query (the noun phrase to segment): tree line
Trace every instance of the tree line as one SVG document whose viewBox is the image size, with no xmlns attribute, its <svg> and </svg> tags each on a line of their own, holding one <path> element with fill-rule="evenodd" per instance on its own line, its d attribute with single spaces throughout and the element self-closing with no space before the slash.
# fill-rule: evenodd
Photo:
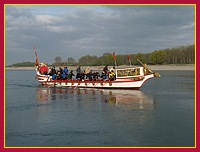
<svg viewBox="0 0 200 152">
<path fill-rule="evenodd" d="M 194 45 L 190 45 L 188 46 L 183 46 L 176 48 L 160 50 L 156 50 L 150 53 L 126 54 L 121 55 L 116 55 L 116 61 L 117 65 L 127 65 L 131 64 L 135 65 L 139 64 L 137 60 L 138 57 L 142 62 L 149 64 L 194 64 L 195 62 L 195 47 Z M 70 57 L 65 61 L 62 61 L 62 58 L 58 56 L 56 58 L 55 56 L 55 61 L 52 65 L 76 65 L 93 66 L 110 65 L 114 65 L 113 53 L 104 53 L 103 55 L 99 57 L 90 55 L 86 55 L 79 58 L 78 62 L 74 59 Z"/>
<path fill-rule="evenodd" d="M 139 64 L 137 60 L 138 57 L 143 63 L 150 64 L 194 64 L 195 62 L 195 46 L 193 45 L 189 45 L 187 46 L 183 46 L 176 48 L 166 49 L 160 50 L 156 50 L 150 53 L 146 53 L 128 54 L 123 54 L 117 55 L 117 51 L 116 54 L 116 61 L 117 65 L 129 65 L 130 63 L 133 65 L 137 65 Z M 73 57 L 68 57 L 67 60 L 63 61 L 62 57 L 59 56 L 55 57 L 54 62 L 52 65 L 61 66 L 68 65 L 76 65 L 91 66 L 95 66 L 110 65 L 110 66 L 114 65 L 113 53 L 104 53 L 103 55 L 99 57 L 90 55 L 86 55 L 79 58 L 77 62 Z M 17 63 L 9 66 L 35 66 L 35 62 L 20 62 L 22 63 Z"/>
</svg>

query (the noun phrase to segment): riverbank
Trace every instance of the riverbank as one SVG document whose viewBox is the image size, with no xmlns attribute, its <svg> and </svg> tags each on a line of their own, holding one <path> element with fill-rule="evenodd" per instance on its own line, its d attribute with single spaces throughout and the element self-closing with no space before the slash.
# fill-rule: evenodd
<svg viewBox="0 0 200 152">
<path fill-rule="evenodd" d="M 195 70 L 195 65 L 193 64 L 178 64 L 176 65 L 172 64 L 174 65 L 148 65 L 149 68 L 156 71 L 165 70 Z M 34 67 L 6 67 L 6 70 L 33 70 L 36 68 Z M 104 66 L 89 66 L 92 71 L 93 70 L 102 70 Z M 71 70 L 76 70 L 77 66 L 68 66 L 68 69 Z M 117 66 L 117 68 L 125 68 L 130 66 Z M 88 66 L 81 66 L 81 68 L 82 70 L 87 68 Z M 111 68 L 111 66 L 107 67 L 110 68 Z"/>
</svg>

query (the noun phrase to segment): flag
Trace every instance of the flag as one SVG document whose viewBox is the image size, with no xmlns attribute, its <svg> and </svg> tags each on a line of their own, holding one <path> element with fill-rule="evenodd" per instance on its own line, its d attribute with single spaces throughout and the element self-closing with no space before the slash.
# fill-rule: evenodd
<svg viewBox="0 0 200 152">
<path fill-rule="evenodd" d="M 113 58 L 115 62 L 115 67 L 116 65 L 116 56 L 114 51 L 113 54 Z"/>
<path fill-rule="evenodd" d="M 128 54 L 128 61 L 130 61 L 130 54 Z"/>
<path fill-rule="evenodd" d="M 39 64 L 38 57 L 36 50 L 36 47 L 34 45 L 34 50 L 36 58 L 36 66 L 40 65 Z"/>
</svg>

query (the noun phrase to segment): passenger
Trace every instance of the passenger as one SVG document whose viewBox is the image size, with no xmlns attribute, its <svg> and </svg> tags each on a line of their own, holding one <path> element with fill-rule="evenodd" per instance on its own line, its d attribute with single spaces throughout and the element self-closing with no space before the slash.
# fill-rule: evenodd
<svg viewBox="0 0 200 152">
<path fill-rule="evenodd" d="M 72 69 L 68 75 L 68 79 L 71 80 L 72 80 L 72 77 L 75 76 L 73 72 L 73 71 Z"/>
<path fill-rule="evenodd" d="M 81 75 L 81 69 L 80 64 L 76 70 L 77 75 L 76 73 L 76 79 L 80 79 Z"/>
<path fill-rule="evenodd" d="M 105 73 L 106 75 L 109 70 L 108 69 L 108 65 L 106 65 L 103 69 L 103 70 Z"/>
<path fill-rule="evenodd" d="M 85 79 L 85 71 L 81 72 L 79 76 L 81 78 L 79 78 L 81 81 Z"/>
<path fill-rule="evenodd" d="M 111 80 L 111 81 L 116 79 L 116 76 L 113 70 L 109 73 L 109 80 Z"/>
<path fill-rule="evenodd" d="M 93 76 L 92 69 L 86 76 L 86 78 L 90 80 L 91 82 L 93 80 Z"/>
<path fill-rule="evenodd" d="M 92 76 L 92 71 L 90 69 L 89 73 L 86 73 L 86 79 L 87 79 L 91 80 Z"/>
<path fill-rule="evenodd" d="M 110 70 L 111 73 L 112 69 L 115 73 L 115 66 L 113 66 Z"/>
<path fill-rule="evenodd" d="M 106 77 L 107 80 L 109 80 L 109 76 L 111 72 L 109 71 L 108 70 Z"/>
<path fill-rule="evenodd" d="M 62 79 L 67 79 L 68 72 L 68 68 L 66 67 L 64 67 L 62 75 Z"/>
<path fill-rule="evenodd" d="M 56 77 L 57 80 L 61 80 L 62 79 L 62 75 L 60 71 L 58 71 Z"/>
<path fill-rule="evenodd" d="M 59 67 L 59 71 L 62 76 L 63 71 L 62 67 Z"/>
<path fill-rule="evenodd" d="M 56 80 L 57 79 L 57 75 L 55 74 L 52 75 L 52 80 Z"/>
<path fill-rule="evenodd" d="M 102 80 L 105 80 L 107 76 L 104 71 L 102 71 L 101 76 Z"/>
<path fill-rule="evenodd" d="M 93 80 L 95 81 L 99 79 L 99 73 L 98 72 L 94 72 L 93 75 Z"/>
<path fill-rule="evenodd" d="M 108 78 L 108 74 L 109 76 L 108 71 L 109 73 L 108 66 L 107 64 L 103 69 L 103 70 L 105 74 L 104 80 L 107 80 Z"/>
<path fill-rule="evenodd" d="M 85 71 L 86 76 L 90 71 L 90 68 L 88 66 Z"/>
<path fill-rule="evenodd" d="M 56 74 L 55 66 L 53 66 L 50 71 L 49 74 L 50 76 L 54 76 L 52 75 Z"/>
</svg>

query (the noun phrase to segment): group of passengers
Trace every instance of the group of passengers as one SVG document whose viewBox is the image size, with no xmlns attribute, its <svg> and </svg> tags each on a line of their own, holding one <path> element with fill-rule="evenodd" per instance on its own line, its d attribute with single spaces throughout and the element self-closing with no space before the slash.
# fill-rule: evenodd
<svg viewBox="0 0 200 152">
<path fill-rule="evenodd" d="M 66 65 L 64 68 L 60 67 L 59 66 L 59 70 L 56 70 L 55 67 L 56 66 L 52 67 L 49 73 L 50 76 L 52 76 L 52 80 L 61 80 L 72 79 L 73 76 L 75 76 L 73 72 L 73 70 L 70 71 L 70 73 Z"/>
<path fill-rule="evenodd" d="M 76 68 L 76 76 L 73 72 L 73 70 L 69 71 L 66 65 L 64 68 L 60 67 L 59 66 L 59 70 L 57 70 L 56 71 L 55 66 L 50 69 L 49 75 L 52 76 L 52 80 L 73 80 L 71 79 L 80 80 L 88 80 L 92 81 L 101 80 L 115 80 L 116 78 L 115 71 L 114 73 L 115 68 L 113 67 L 112 69 L 108 70 L 108 66 L 106 65 L 103 69 L 101 75 L 98 71 L 92 72 L 89 67 L 85 68 L 87 69 L 83 71 L 81 70 L 81 66 L 78 66 L 77 70 Z"/>
</svg>

